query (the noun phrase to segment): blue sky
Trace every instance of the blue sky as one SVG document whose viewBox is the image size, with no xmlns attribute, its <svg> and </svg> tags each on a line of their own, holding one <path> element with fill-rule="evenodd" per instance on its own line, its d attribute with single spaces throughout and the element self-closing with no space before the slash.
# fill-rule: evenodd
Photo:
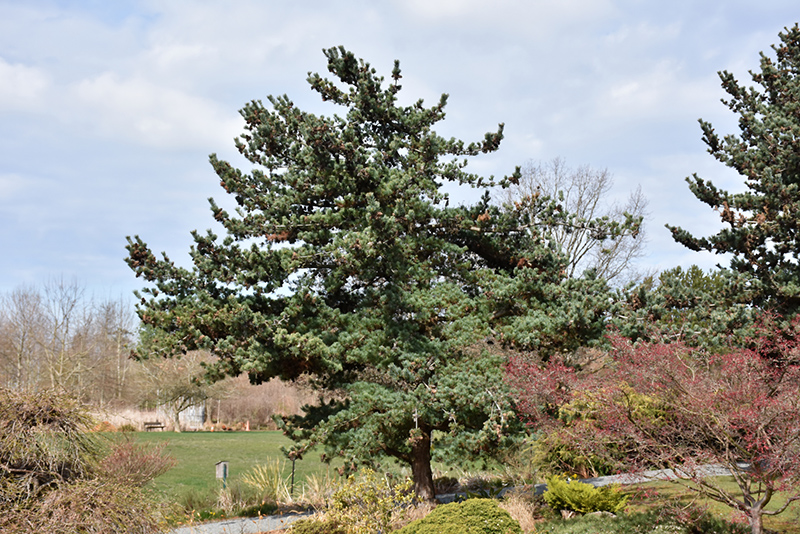
<svg viewBox="0 0 800 534">
<path fill-rule="evenodd" d="M 213 227 L 207 197 L 227 203 L 207 159 L 212 151 L 246 169 L 231 140 L 242 131 L 238 111 L 247 101 L 285 93 L 304 109 L 329 113 L 304 81 L 309 71 L 325 72 L 322 48 L 344 45 L 388 77 L 395 58 L 401 61 L 404 100 L 436 102 L 441 93 L 449 93 L 448 115 L 438 132 L 472 141 L 504 122 L 506 137 L 498 153 L 473 161 L 470 171 L 503 176 L 525 161 L 564 158 L 569 164 L 606 168 L 616 177 L 614 193 L 621 201 L 639 184 L 650 202 L 648 256 L 639 262 L 642 269 L 662 269 L 695 263 L 707 268 L 724 259 L 688 251 L 673 242 L 663 224 L 678 224 L 704 236 L 719 227 L 714 214 L 691 195 L 683 179 L 694 172 L 731 191 L 742 190 L 742 180 L 708 156 L 700 139 L 699 117 L 711 121 L 720 133 L 735 133 L 736 119 L 719 101 L 724 96 L 716 72 L 726 68 L 743 81 L 778 39 L 777 33 L 800 19 L 797 1 L 498 0 L 274 1 L 6 1 L 0 0 L 0 257 L 0 292 L 61 277 L 76 279 L 97 295 L 128 295 L 140 285 L 124 263 L 125 236 L 138 234 L 154 248 L 185 264 L 192 230 Z"/>
</svg>

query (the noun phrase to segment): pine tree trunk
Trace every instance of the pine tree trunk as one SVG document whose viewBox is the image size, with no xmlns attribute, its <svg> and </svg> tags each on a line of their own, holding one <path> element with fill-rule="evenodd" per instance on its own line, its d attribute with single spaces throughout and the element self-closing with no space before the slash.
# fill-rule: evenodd
<svg viewBox="0 0 800 534">
<path fill-rule="evenodd" d="M 435 498 L 435 491 L 433 483 L 433 478 L 431 466 L 431 446 L 430 433 L 416 428 L 413 432 L 410 439 L 412 448 L 411 457 L 411 464 L 414 489 L 419 499 L 423 501 L 433 501 Z"/>
</svg>

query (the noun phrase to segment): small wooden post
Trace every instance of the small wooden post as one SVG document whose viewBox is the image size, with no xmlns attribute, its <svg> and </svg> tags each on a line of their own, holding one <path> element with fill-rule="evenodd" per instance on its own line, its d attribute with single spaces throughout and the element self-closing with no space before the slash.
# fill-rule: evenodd
<svg viewBox="0 0 800 534">
<path fill-rule="evenodd" d="M 226 483 L 228 474 L 228 461 L 221 461 L 216 463 L 215 468 L 216 466 L 216 478 L 222 480 L 223 484 L 223 489 L 227 488 L 226 487 Z"/>
<path fill-rule="evenodd" d="M 297 458 L 293 455 L 291 459 L 292 461 L 291 482 L 291 487 L 290 494 L 293 498 L 294 485 L 295 481 L 295 463 Z"/>
</svg>

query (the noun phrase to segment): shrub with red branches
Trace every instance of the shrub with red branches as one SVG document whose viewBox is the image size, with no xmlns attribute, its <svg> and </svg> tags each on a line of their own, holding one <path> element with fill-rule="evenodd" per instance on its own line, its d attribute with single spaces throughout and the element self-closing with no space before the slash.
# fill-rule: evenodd
<svg viewBox="0 0 800 534">
<path fill-rule="evenodd" d="M 633 343 L 619 336 L 612 338 L 611 360 L 605 371 L 583 377 L 557 362 L 543 366 L 517 361 L 508 365 L 509 381 L 518 395 L 520 407 L 530 422 L 560 436 L 561 440 L 625 471 L 638 472 L 653 469 L 670 469 L 675 479 L 746 515 L 755 534 L 763 532 L 763 516 L 781 513 L 799 497 L 800 478 L 800 366 L 796 365 L 797 342 L 784 336 L 765 336 L 751 343 L 752 349 L 738 349 L 722 354 L 709 354 L 678 343 Z M 740 491 L 730 491 L 718 483 L 711 466 L 727 469 L 733 477 Z M 766 508 L 777 492 L 784 492 L 786 503 L 777 508 Z"/>
</svg>

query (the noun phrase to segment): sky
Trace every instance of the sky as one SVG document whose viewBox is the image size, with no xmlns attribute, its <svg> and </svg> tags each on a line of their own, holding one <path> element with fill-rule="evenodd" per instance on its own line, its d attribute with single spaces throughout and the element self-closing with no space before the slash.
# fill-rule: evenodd
<svg viewBox="0 0 800 534">
<path fill-rule="evenodd" d="M 436 103 L 443 92 L 449 94 L 446 119 L 436 128 L 441 135 L 473 141 L 505 123 L 505 137 L 498 152 L 472 160 L 469 171 L 502 177 L 528 161 L 565 160 L 568 165 L 607 169 L 616 181 L 608 202 L 621 202 L 639 185 L 649 202 L 647 254 L 637 266 L 646 271 L 696 264 L 708 269 L 727 259 L 690 251 L 673 241 L 664 224 L 679 225 L 699 235 L 709 235 L 720 227 L 715 213 L 692 196 L 684 179 L 694 173 L 731 192 L 742 191 L 743 180 L 706 153 L 697 119 L 709 120 L 720 133 L 736 133 L 736 116 L 723 105 L 718 71 L 728 70 L 744 83 L 782 31 L 800 20 L 797 0 L 673 0 L 669 2 L 638 0 L 363 0 L 289 1 L 265 0 L 75 1 L 0 1 L 0 293 L 57 279 L 75 280 L 96 295 L 127 298 L 143 284 L 124 263 L 126 236 L 138 235 L 157 252 L 165 251 L 177 264 L 189 265 L 190 230 L 214 228 L 207 198 L 214 197 L 223 206 L 231 205 L 207 161 L 211 152 L 245 170 L 251 167 L 235 150 L 233 139 L 243 131 L 238 110 L 249 101 L 286 93 L 301 109 L 328 115 L 336 111 L 322 104 L 306 81 L 309 72 L 326 73 L 324 48 L 343 45 L 389 78 L 395 58 L 403 70 L 401 101 Z M 458 192 L 463 203 L 477 199 L 478 192 Z"/>
</svg>

